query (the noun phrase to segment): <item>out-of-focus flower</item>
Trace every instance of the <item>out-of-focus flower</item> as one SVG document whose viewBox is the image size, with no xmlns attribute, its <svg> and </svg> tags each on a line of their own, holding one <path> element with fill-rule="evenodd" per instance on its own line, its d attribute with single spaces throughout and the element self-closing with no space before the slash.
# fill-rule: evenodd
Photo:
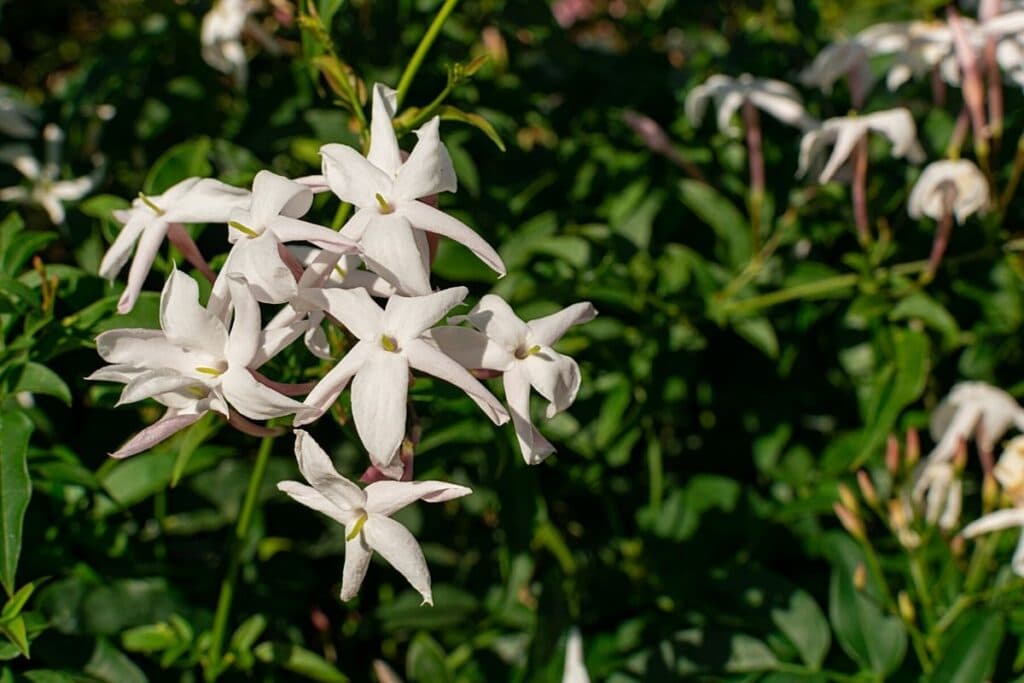
<svg viewBox="0 0 1024 683">
<path fill-rule="evenodd" d="M 37 204 L 44 209 L 52 222 L 56 225 L 63 224 L 65 217 L 64 202 L 77 201 L 94 189 L 103 175 L 102 157 L 97 157 L 95 170 L 92 174 L 69 180 L 59 180 L 60 172 L 61 150 L 64 138 L 63 131 L 54 124 L 48 124 L 44 130 L 43 136 L 46 143 L 45 163 L 41 163 L 34 157 L 27 146 L 13 145 L 0 151 L 0 158 L 15 167 L 29 182 L 28 186 L 19 185 L 0 189 L 0 201 L 16 202 Z"/>
<path fill-rule="evenodd" d="M 994 469 L 994 475 L 1003 491 L 1012 501 L 1014 507 L 995 511 L 983 516 L 965 527 L 961 533 L 966 539 L 994 531 L 1017 527 L 1023 530 L 1011 562 L 1014 572 L 1019 576 L 1024 576 L 1024 437 L 1018 436 L 1007 445 Z"/>
<path fill-rule="evenodd" d="M 940 160 L 930 164 L 923 170 L 908 199 L 908 212 L 911 217 L 916 219 L 924 215 L 936 220 L 941 220 L 947 211 L 951 211 L 959 223 L 963 223 L 972 214 L 987 207 L 989 197 L 988 184 L 984 176 L 974 163 L 968 160 Z"/>
<path fill-rule="evenodd" d="M 578 629 L 574 627 L 570 630 L 566 645 L 566 652 L 563 672 L 562 683 L 590 683 L 589 675 L 585 665 L 582 638 Z"/>
<path fill-rule="evenodd" d="M 416 132 L 419 139 L 407 160 L 403 161 L 391 120 L 394 113 L 394 91 L 378 83 L 373 87 L 373 107 L 371 123 L 371 146 L 365 158 L 353 148 L 339 144 L 325 145 L 321 150 L 324 177 L 334 193 L 343 201 L 358 208 L 340 232 L 360 244 L 367 267 L 392 283 L 404 294 L 423 295 L 431 291 L 429 276 L 429 248 L 425 231 L 450 238 L 464 245 L 500 275 L 506 274 L 505 266 L 496 251 L 471 228 L 421 200 L 427 196 L 456 191 L 457 182 L 452 162 L 439 136 L 439 117 L 434 117 Z"/>
<path fill-rule="evenodd" d="M 931 435 L 937 443 L 928 457 L 928 461 L 951 461 L 955 456 L 961 441 L 968 441 L 973 437 L 980 453 L 991 455 L 995 445 L 1013 426 L 1024 432 L 1024 410 L 1007 392 L 983 382 L 971 381 L 958 383 L 932 413 L 930 425 Z"/>
<path fill-rule="evenodd" d="M 237 87 L 241 90 L 246 85 L 248 73 L 246 52 L 242 41 L 243 33 L 258 41 L 264 49 L 273 54 L 277 54 L 279 49 L 273 38 L 267 34 L 259 23 L 252 18 L 252 14 L 260 9 L 264 4 L 259 0 L 215 0 L 213 7 L 203 18 L 200 32 L 201 50 L 203 58 L 211 67 L 231 77 Z M 290 13 L 280 11 L 275 2 L 275 15 L 280 19 L 290 20 Z"/>
<path fill-rule="evenodd" d="M 571 326 L 587 322 L 596 316 L 597 310 L 588 302 L 578 303 L 549 316 L 525 322 L 516 315 L 506 301 L 497 295 L 490 294 L 484 296 L 468 315 L 451 317 L 449 321 L 455 323 L 466 320 L 477 329 L 449 326 L 432 329 L 430 336 L 444 352 L 454 358 L 464 367 L 502 372 L 506 397 L 523 457 L 528 464 L 537 464 L 555 450 L 530 421 L 530 387 L 534 389 L 549 402 L 545 414 L 549 419 L 571 406 L 575 399 L 580 385 L 579 367 L 573 359 L 551 348 Z"/>
<path fill-rule="evenodd" d="M 551 6 L 551 10 L 554 17 L 559 26 L 564 29 L 570 28 L 575 24 L 580 21 L 588 19 L 596 13 L 596 6 L 593 0 L 555 0 Z"/>
<path fill-rule="evenodd" d="M 798 176 L 806 175 L 825 158 L 825 152 L 831 145 L 832 151 L 818 176 L 818 182 L 825 183 L 832 179 L 851 155 L 860 140 L 873 131 L 883 134 L 892 142 L 892 156 L 899 158 L 905 157 L 916 163 L 924 160 L 924 153 L 916 138 L 916 127 L 908 109 L 898 108 L 869 114 L 831 118 L 824 121 L 821 126 L 806 133 L 801 140 Z"/>
<path fill-rule="evenodd" d="M 715 74 L 689 92 L 685 101 L 686 116 L 694 126 L 700 125 L 709 101 L 714 101 L 717 111 L 717 125 L 722 132 L 733 137 L 739 137 L 742 131 L 731 122 L 733 118 L 747 101 L 785 123 L 806 130 L 817 125 L 817 121 L 807 113 L 803 106 L 798 92 L 790 85 L 778 80 L 755 78 L 748 74 L 743 74 L 737 78 Z"/>
<path fill-rule="evenodd" d="M 170 231 L 184 223 L 226 223 L 234 211 L 248 206 L 251 197 L 248 192 L 213 179 L 192 177 L 179 182 L 160 195 L 150 197 L 140 194 L 129 209 L 114 211 L 114 217 L 125 225 L 104 256 L 99 271 L 102 278 L 114 279 L 135 251 L 125 290 L 118 304 L 118 311 L 125 314 L 133 308 L 161 244 Z"/>
<path fill-rule="evenodd" d="M 926 521 L 933 525 L 938 524 L 939 528 L 945 531 L 950 531 L 957 526 L 962 508 L 962 501 L 963 497 L 961 477 L 953 463 L 948 461 L 939 461 L 925 465 L 927 472 L 920 478 L 929 482 L 926 494 L 923 501 Z"/>
<path fill-rule="evenodd" d="M 372 483 L 363 489 L 338 473 L 327 454 L 305 431 L 296 430 L 295 452 L 301 474 L 310 485 L 284 480 L 277 485 L 279 489 L 300 503 L 329 517 L 345 527 L 346 533 L 345 557 L 340 597 L 347 602 L 357 594 L 368 569 L 372 553 L 376 552 L 397 570 L 423 598 L 423 603 L 433 605 L 430 573 L 421 549 L 415 538 L 404 526 L 392 519 L 391 515 L 410 504 L 420 500 L 432 503 L 448 501 L 473 493 L 468 487 L 437 481 L 422 481 L 410 482 L 384 481 Z"/>
<path fill-rule="evenodd" d="M 112 456 L 125 457 L 145 450 L 195 421 L 210 409 L 231 419 L 231 408 L 251 419 L 265 419 L 303 412 L 304 405 L 277 392 L 259 381 L 251 371 L 260 352 L 261 326 L 259 305 L 243 279 L 230 279 L 231 302 L 234 312 L 230 333 L 222 319 L 201 305 L 197 283 L 189 276 L 174 269 L 167 281 L 160 299 L 160 329 L 115 329 L 102 333 L 96 340 L 98 354 L 111 365 L 92 374 L 88 379 L 125 383 L 118 405 L 153 398 L 169 408 L 165 418 L 138 434 Z"/>
<path fill-rule="evenodd" d="M 462 366 L 422 338 L 424 332 L 464 299 L 468 292 L 465 287 L 455 287 L 420 297 L 392 296 L 383 311 L 364 289 L 335 289 L 309 290 L 306 295 L 345 327 L 359 340 L 307 396 L 305 404 L 312 409 L 308 415 L 296 417 L 296 425 L 308 423 L 327 410 L 352 379 L 352 412 L 357 431 L 374 464 L 389 475 L 394 473 L 396 456 L 405 432 L 410 368 L 417 369 L 449 382 L 466 392 L 497 425 L 508 421 L 508 414 L 494 396 Z"/>
</svg>

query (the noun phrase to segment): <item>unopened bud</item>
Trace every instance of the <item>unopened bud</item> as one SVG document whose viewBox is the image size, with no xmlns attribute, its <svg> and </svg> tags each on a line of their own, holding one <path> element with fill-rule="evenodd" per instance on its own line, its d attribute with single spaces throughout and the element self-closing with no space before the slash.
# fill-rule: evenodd
<svg viewBox="0 0 1024 683">
<path fill-rule="evenodd" d="M 859 517 L 841 504 L 836 502 L 833 506 L 835 513 L 843 527 L 856 539 L 861 541 L 866 540 L 866 531 Z"/>
<path fill-rule="evenodd" d="M 950 550 L 953 556 L 958 558 L 964 556 L 966 549 L 966 542 L 964 537 L 960 535 L 956 535 L 950 542 Z"/>
<path fill-rule="evenodd" d="M 851 488 L 844 483 L 838 483 L 838 494 L 841 503 L 855 515 L 859 514 L 859 503 Z"/>
<path fill-rule="evenodd" d="M 853 583 L 855 588 L 859 593 L 865 590 L 867 583 L 867 571 L 865 566 L 863 563 L 859 563 L 856 567 L 853 576 Z"/>
<path fill-rule="evenodd" d="M 910 598 L 906 591 L 901 590 L 898 594 L 897 599 L 898 607 L 900 615 L 905 622 L 912 623 L 916 620 L 916 611 Z"/>
<path fill-rule="evenodd" d="M 879 503 L 877 492 L 870 476 L 864 469 L 857 472 L 857 483 L 864 500 L 872 507 L 876 507 Z"/>
<path fill-rule="evenodd" d="M 900 447 L 898 439 L 895 435 L 889 434 L 887 441 L 885 456 L 885 461 L 886 467 L 890 474 L 895 476 L 899 473 L 900 467 Z"/>
<path fill-rule="evenodd" d="M 982 498 L 983 512 L 986 513 L 990 512 L 996 508 L 999 502 L 1001 495 L 999 486 L 995 478 L 991 472 L 987 472 L 984 477 L 982 489 Z"/>
<path fill-rule="evenodd" d="M 904 529 L 907 525 L 907 520 L 903 504 L 900 500 L 892 499 L 888 501 L 889 522 L 891 527 L 896 530 Z"/>
<path fill-rule="evenodd" d="M 920 457 L 920 440 L 916 428 L 912 428 L 907 429 L 905 441 L 905 457 L 907 465 L 911 467 L 916 464 Z"/>
</svg>

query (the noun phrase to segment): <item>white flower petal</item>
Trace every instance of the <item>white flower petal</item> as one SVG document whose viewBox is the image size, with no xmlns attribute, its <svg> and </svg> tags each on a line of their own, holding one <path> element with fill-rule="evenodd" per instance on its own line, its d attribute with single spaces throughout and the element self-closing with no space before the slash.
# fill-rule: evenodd
<svg viewBox="0 0 1024 683">
<path fill-rule="evenodd" d="M 528 322 L 527 326 L 529 330 L 528 343 L 543 346 L 553 346 L 565 333 L 572 326 L 588 322 L 596 317 L 598 310 L 589 302 L 580 302 L 555 313 Z"/>
<path fill-rule="evenodd" d="M 486 369 L 500 371 L 508 369 L 515 360 L 513 355 L 482 333 L 469 328 L 452 326 L 443 326 L 427 331 L 427 337 L 435 342 L 442 353 L 450 357 L 463 367 L 469 369 Z"/>
<path fill-rule="evenodd" d="M 376 195 L 380 194 L 386 198 L 391 194 L 392 182 L 386 173 L 375 166 L 354 149 L 348 146 L 334 143 L 321 147 L 323 174 L 332 191 L 344 202 L 349 203 L 361 208 L 372 208 L 378 205 Z"/>
<path fill-rule="evenodd" d="M 312 422 L 329 409 L 334 403 L 354 375 L 359 371 L 372 349 L 372 342 L 359 342 L 322 378 L 307 396 L 304 402 L 307 409 L 304 413 L 297 415 L 293 423 L 297 426 Z"/>
<path fill-rule="evenodd" d="M 525 346 L 530 332 L 529 328 L 514 312 L 506 301 L 498 295 L 486 294 L 466 317 L 472 325 L 503 347 L 513 352 Z"/>
<path fill-rule="evenodd" d="M 265 229 L 272 219 L 280 215 L 296 218 L 306 214 L 312 205 L 313 193 L 308 187 L 267 170 L 262 170 L 254 177 L 250 211 L 252 225 L 247 226 L 257 230 Z"/>
<path fill-rule="evenodd" d="M 304 292 L 304 296 L 311 303 L 325 311 L 360 340 L 377 342 L 383 330 L 384 313 L 364 289 L 352 289 L 331 288 Z"/>
<path fill-rule="evenodd" d="M 546 417 L 549 419 L 568 408 L 574 402 L 580 386 L 581 379 L 577 363 L 570 357 L 556 352 L 545 346 L 538 352 L 529 355 L 523 362 L 529 376 L 531 384 L 539 394 L 550 402 L 546 410 Z"/>
<path fill-rule="evenodd" d="M 114 458 L 122 459 L 147 450 L 197 421 L 205 412 L 181 414 L 169 409 L 158 421 L 140 431 L 114 452 L 109 455 Z"/>
<path fill-rule="evenodd" d="M 570 632 L 566 645 L 566 650 L 562 683 L 590 683 L 590 678 L 585 666 L 582 639 L 578 629 L 574 627 Z"/>
<path fill-rule="evenodd" d="M 375 83 L 372 90 L 372 106 L 370 147 L 367 156 L 368 161 L 373 165 L 393 177 L 397 174 L 402 164 L 401 152 L 392 122 L 395 112 L 397 92 L 381 83 Z"/>
<path fill-rule="evenodd" d="M 341 600 L 348 601 L 357 595 L 366 574 L 372 556 L 372 552 L 361 531 L 354 538 L 346 540 L 342 584 L 340 595 Z"/>
<path fill-rule="evenodd" d="M 419 337 L 424 331 L 443 317 L 454 307 L 461 303 L 468 294 L 468 288 L 461 286 L 446 289 L 419 297 L 392 296 L 387 302 L 384 313 L 382 326 L 385 333 L 392 334 L 399 340 L 413 339 Z"/>
<path fill-rule="evenodd" d="M 455 192 L 457 188 L 457 178 L 449 155 L 439 136 L 440 117 L 434 117 L 416 131 L 418 140 L 410 155 L 398 172 L 393 191 L 394 199 L 415 200 L 444 192 Z"/>
<path fill-rule="evenodd" d="M 294 481 L 282 481 L 277 484 L 277 488 L 301 504 L 325 515 L 344 526 L 354 518 L 351 512 L 338 507 L 322 494 L 314 488 Z"/>
<path fill-rule="evenodd" d="M 420 201 L 401 201 L 396 204 L 396 212 L 404 216 L 413 227 L 452 239 L 471 250 L 477 257 L 500 276 L 504 276 L 507 270 L 500 256 L 478 233 L 460 221 L 439 210 Z"/>
<path fill-rule="evenodd" d="M 133 259 L 130 267 L 125 290 L 118 304 L 118 311 L 123 314 L 129 312 L 133 307 L 140 293 L 154 261 L 157 253 L 168 231 L 168 221 L 164 218 L 156 220 L 147 226 L 138 241 Z"/>
<path fill-rule="evenodd" d="M 370 514 L 362 530 L 368 545 L 396 569 L 423 598 L 424 602 L 432 605 L 432 598 L 430 574 L 420 546 L 413 535 L 401 524 L 383 515 Z"/>
<path fill-rule="evenodd" d="M 305 430 L 295 430 L 294 450 L 300 472 L 309 483 L 338 509 L 349 512 L 358 512 L 367 506 L 367 496 L 362 489 L 339 473 L 328 455 L 318 443 Z M 347 524 L 356 517 L 350 515 L 342 523 Z"/>
<path fill-rule="evenodd" d="M 378 348 L 367 354 L 367 359 L 356 373 L 352 383 L 352 412 L 357 431 L 374 464 L 385 467 L 391 463 L 404 437 L 406 426 L 406 407 L 409 378 L 409 364 L 405 356 Z"/>
<path fill-rule="evenodd" d="M 228 340 L 228 334 L 222 322 L 199 304 L 199 292 L 198 285 L 194 279 L 178 270 L 173 269 L 161 293 L 159 314 L 161 326 L 169 342 L 183 347 L 200 349 L 214 357 L 222 357 Z"/>
<path fill-rule="evenodd" d="M 538 464 L 555 451 L 554 446 L 547 441 L 533 425 L 530 419 L 530 381 L 525 369 L 517 364 L 503 374 L 506 399 L 521 452 L 526 463 L 530 465 Z"/>
<path fill-rule="evenodd" d="M 140 373 L 127 382 L 116 405 L 131 403 L 157 396 L 161 394 L 179 391 L 188 387 L 202 384 L 195 378 L 183 375 L 173 369 L 154 369 Z"/>
<path fill-rule="evenodd" d="M 291 271 L 282 259 L 279 250 L 280 244 L 274 232 L 268 230 L 256 237 L 239 239 L 232 248 L 230 260 L 221 271 L 230 276 L 243 276 L 248 282 L 251 289 L 257 300 L 266 303 L 284 303 L 295 297 L 297 290 L 296 280 Z"/>
<path fill-rule="evenodd" d="M 305 405 L 281 394 L 258 382 L 245 367 L 233 367 L 220 376 L 220 386 L 224 396 L 230 405 L 244 416 L 256 420 L 267 419 L 304 412 Z"/>
<path fill-rule="evenodd" d="M 428 294 L 431 290 L 429 275 L 429 246 L 424 233 L 413 229 L 406 217 L 396 212 L 377 217 L 367 226 L 360 243 L 363 250 L 363 258 L 368 268 L 407 294 L 414 295 Z"/>
<path fill-rule="evenodd" d="M 370 513 L 388 516 L 418 500 L 431 503 L 448 501 L 471 494 L 472 490 L 467 487 L 440 481 L 428 480 L 424 481 L 379 481 L 366 486 L 366 510 Z"/>
<path fill-rule="evenodd" d="M 1010 508 L 995 511 L 983 516 L 966 526 L 961 532 L 964 537 L 969 538 L 996 531 L 1017 527 L 1024 527 L 1024 509 L 1018 508 Z"/>
<path fill-rule="evenodd" d="M 475 378 L 462 366 L 423 340 L 415 339 L 405 343 L 404 352 L 411 366 L 416 369 L 444 380 L 463 390 L 485 413 L 495 424 L 500 425 L 508 421 L 509 417 L 508 413 L 497 399 Z"/>
</svg>

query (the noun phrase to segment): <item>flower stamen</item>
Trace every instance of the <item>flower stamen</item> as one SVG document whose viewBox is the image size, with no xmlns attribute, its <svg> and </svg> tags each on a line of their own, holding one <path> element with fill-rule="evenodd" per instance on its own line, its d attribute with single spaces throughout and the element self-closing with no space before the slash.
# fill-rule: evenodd
<svg viewBox="0 0 1024 683">
<path fill-rule="evenodd" d="M 234 220 L 228 222 L 229 226 L 234 228 L 245 234 L 250 237 L 257 237 L 258 233 L 250 228 L 239 222 Z"/>
<path fill-rule="evenodd" d="M 352 530 L 347 535 L 345 540 L 349 541 L 353 540 L 361 531 L 368 518 L 367 514 L 364 512 L 357 520 L 353 526 Z"/>
<path fill-rule="evenodd" d="M 145 204 L 155 213 L 159 216 L 163 216 L 165 214 L 165 210 L 164 210 L 157 205 L 149 198 L 142 192 L 139 192 L 138 196 L 141 201 Z"/>
<path fill-rule="evenodd" d="M 520 348 L 515 352 L 515 357 L 520 360 L 522 360 L 532 355 L 535 355 L 541 351 L 541 345 L 535 345 L 528 349 Z"/>
<path fill-rule="evenodd" d="M 394 212 L 394 207 L 386 201 L 384 197 L 380 193 L 376 193 L 375 197 L 379 205 L 380 211 L 383 214 L 389 214 Z"/>
<path fill-rule="evenodd" d="M 396 340 L 392 337 L 386 335 L 382 335 L 380 340 L 382 348 L 387 351 L 394 353 L 398 351 L 398 344 Z"/>
<path fill-rule="evenodd" d="M 201 373 L 206 374 L 213 376 L 220 376 L 224 372 L 218 369 L 205 366 L 196 366 L 196 371 Z"/>
</svg>

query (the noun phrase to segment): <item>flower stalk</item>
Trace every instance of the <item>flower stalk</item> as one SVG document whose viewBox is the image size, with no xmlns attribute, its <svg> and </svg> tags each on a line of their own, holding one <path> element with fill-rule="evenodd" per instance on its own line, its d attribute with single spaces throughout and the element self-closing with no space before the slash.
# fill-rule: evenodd
<svg viewBox="0 0 1024 683">
<path fill-rule="evenodd" d="M 761 216 L 764 199 L 765 187 L 765 170 L 763 152 L 762 134 L 759 114 L 753 103 L 749 99 L 744 101 L 742 112 L 746 134 L 750 180 L 749 206 L 753 248 L 758 250 L 761 240 Z"/>
<path fill-rule="evenodd" d="M 259 494 L 273 448 L 275 436 L 267 436 L 261 440 L 259 448 L 234 531 L 232 547 L 226 574 L 222 580 L 212 628 L 210 645 L 205 664 L 204 677 L 207 683 L 215 683 L 223 669 L 223 646 L 231 610 L 238 575 L 242 561 L 242 557 L 248 538 Z"/>
<path fill-rule="evenodd" d="M 401 76 L 397 87 L 396 106 L 396 111 L 400 108 L 427 54 L 432 46 L 445 22 L 458 3 L 458 0 L 446 0 L 438 12 L 419 44 Z"/>
</svg>

